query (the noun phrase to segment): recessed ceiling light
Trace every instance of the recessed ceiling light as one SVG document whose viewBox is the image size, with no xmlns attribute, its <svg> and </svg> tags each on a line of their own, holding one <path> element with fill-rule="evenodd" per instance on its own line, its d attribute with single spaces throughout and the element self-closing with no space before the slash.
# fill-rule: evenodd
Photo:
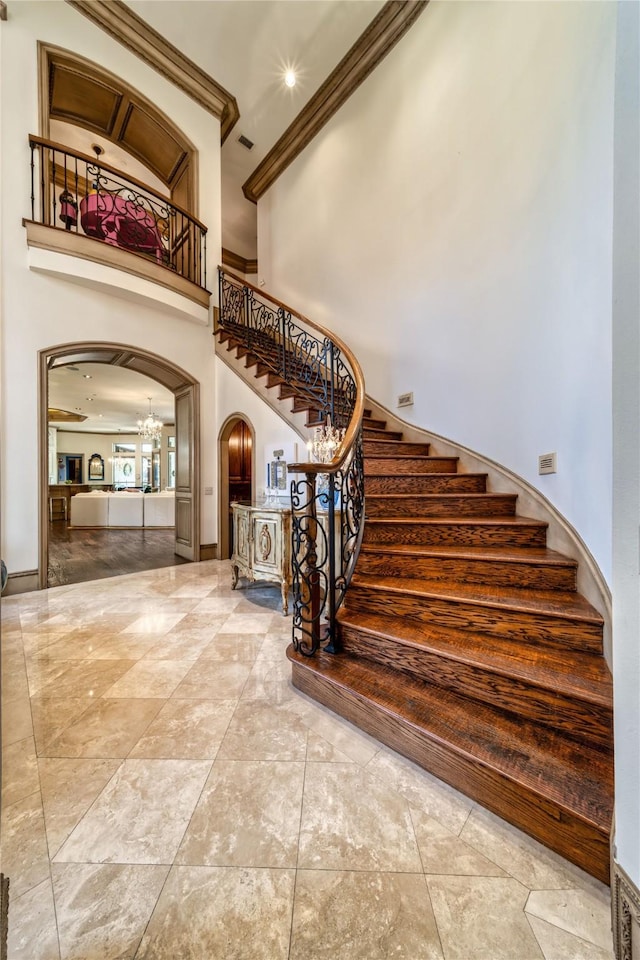
<svg viewBox="0 0 640 960">
<path fill-rule="evenodd" d="M 285 73 L 284 78 L 284 82 L 287 87 L 291 88 L 295 86 L 296 82 L 296 77 L 295 73 L 292 69 L 288 69 Z"/>
<path fill-rule="evenodd" d="M 88 374 L 83 374 L 83 378 L 87 379 L 91 379 L 92 377 L 92 375 Z"/>
</svg>

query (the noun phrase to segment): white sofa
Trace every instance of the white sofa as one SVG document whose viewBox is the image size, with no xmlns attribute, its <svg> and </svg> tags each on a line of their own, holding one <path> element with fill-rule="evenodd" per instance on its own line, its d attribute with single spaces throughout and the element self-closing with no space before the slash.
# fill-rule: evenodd
<svg viewBox="0 0 640 960">
<path fill-rule="evenodd" d="M 70 526 L 79 526 L 96 527 L 108 525 L 109 494 L 101 491 L 94 491 L 86 493 L 77 493 L 70 498 Z"/>
<path fill-rule="evenodd" d="M 109 502 L 108 525 L 112 527 L 143 527 L 143 493 L 116 492 L 109 495 Z"/>
<path fill-rule="evenodd" d="M 78 493 L 71 497 L 70 525 L 76 527 L 143 527 L 173 527 L 175 523 L 175 494 L 173 490 L 152 494 L 144 494 L 136 492 L 121 492 L 109 493 L 96 490 L 88 493 Z"/>
<path fill-rule="evenodd" d="M 150 493 L 144 494 L 143 508 L 144 524 L 145 527 L 173 527 L 175 524 L 175 495 L 174 491 L 164 491 L 156 493 Z"/>
</svg>

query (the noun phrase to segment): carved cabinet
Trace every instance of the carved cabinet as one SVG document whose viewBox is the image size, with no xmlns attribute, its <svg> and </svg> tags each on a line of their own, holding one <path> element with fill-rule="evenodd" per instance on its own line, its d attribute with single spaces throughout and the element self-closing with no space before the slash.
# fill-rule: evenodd
<svg viewBox="0 0 640 960">
<path fill-rule="evenodd" d="M 232 589 L 236 588 L 240 575 L 251 581 L 265 581 L 279 583 L 281 588 L 283 616 L 288 614 L 288 596 L 291 583 L 291 511 L 289 507 L 257 505 L 234 502 L 232 506 L 233 522 Z"/>
</svg>

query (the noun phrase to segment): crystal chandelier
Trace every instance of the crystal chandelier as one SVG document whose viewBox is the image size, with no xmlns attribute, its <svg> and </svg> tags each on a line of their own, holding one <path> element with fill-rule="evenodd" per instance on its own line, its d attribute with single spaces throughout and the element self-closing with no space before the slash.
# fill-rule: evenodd
<svg viewBox="0 0 640 960">
<path fill-rule="evenodd" d="M 314 431 L 313 439 L 307 443 L 307 447 L 309 458 L 319 462 L 327 463 L 333 460 L 344 438 L 345 430 L 336 428 L 332 425 L 330 415 L 325 425 L 316 427 Z"/>
<path fill-rule="evenodd" d="M 151 410 L 151 397 L 149 397 L 149 412 L 147 416 L 144 420 L 140 419 L 137 422 L 139 436 L 145 441 L 150 442 L 155 446 L 159 445 L 162 434 L 163 423 L 155 417 Z"/>
</svg>

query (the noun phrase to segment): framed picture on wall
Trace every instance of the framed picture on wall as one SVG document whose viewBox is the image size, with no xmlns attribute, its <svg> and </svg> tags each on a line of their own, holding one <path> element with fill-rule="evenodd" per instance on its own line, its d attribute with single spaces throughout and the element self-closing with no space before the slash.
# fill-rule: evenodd
<svg viewBox="0 0 640 960">
<path fill-rule="evenodd" d="M 88 478 L 89 482 L 94 481 L 104 481 L 104 460 L 99 454 L 95 453 L 89 458 L 88 469 Z"/>
</svg>

